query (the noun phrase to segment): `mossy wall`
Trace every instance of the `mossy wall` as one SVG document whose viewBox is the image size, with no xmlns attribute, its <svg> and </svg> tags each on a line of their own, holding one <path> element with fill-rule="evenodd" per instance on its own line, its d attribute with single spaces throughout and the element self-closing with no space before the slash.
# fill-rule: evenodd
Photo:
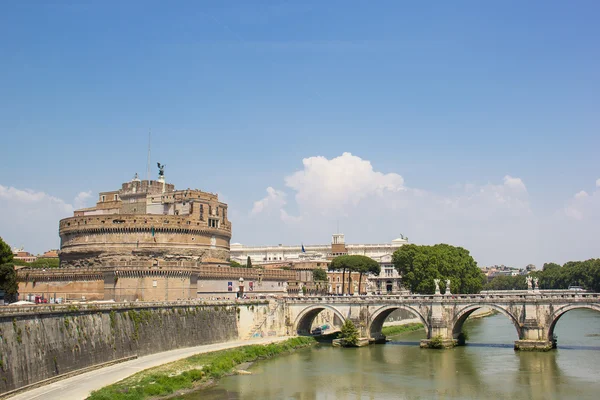
<svg viewBox="0 0 600 400">
<path fill-rule="evenodd" d="M 80 369 L 134 355 L 141 356 L 182 347 L 194 346 L 238 339 L 238 307 L 231 305 L 179 305 L 148 307 L 140 306 L 122 307 L 103 305 L 99 307 L 81 306 L 57 307 L 54 311 L 47 307 L 43 313 L 0 314 L 0 393 Z"/>
</svg>

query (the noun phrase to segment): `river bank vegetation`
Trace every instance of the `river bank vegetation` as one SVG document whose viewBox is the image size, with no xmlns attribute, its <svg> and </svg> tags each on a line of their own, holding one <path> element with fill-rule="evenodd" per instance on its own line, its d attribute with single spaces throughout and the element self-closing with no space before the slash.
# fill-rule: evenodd
<svg viewBox="0 0 600 400">
<path fill-rule="evenodd" d="M 424 329 L 424 325 L 421 323 L 409 323 L 409 324 L 389 326 L 382 328 L 382 334 L 386 336 L 391 336 L 419 330 Z"/>
<path fill-rule="evenodd" d="M 235 367 L 243 363 L 266 359 L 290 352 L 296 349 L 313 345 L 317 342 L 311 337 L 295 337 L 282 342 L 263 345 L 252 345 L 231 349 L 200 354 L 171 363 L 142 371 L 114 384 L 93 392 L 87 400 L 136 400 L 164 398 L 172 396 L 175 392 L 188 391 L 210 384 L 223 377 L 234 373 Z"/>
<path fill-rule="evenodd" d="M 585 261 L 571 261 L 561 265 L 554 263 L 546 263 L 541 271 L 532 272 L 530 276 L 539 278 L 539 285 L 541 289 L 567 289 L 571 286 L 580 286 L 584 289 L 594 292 L 600 292 L 600 259 L 590 259 Z M 489 290 L 526 290 L 527 286 L 524 274 L 516 276 L 497 276 L 485 285 L 484 289 Z"/>
</svg>

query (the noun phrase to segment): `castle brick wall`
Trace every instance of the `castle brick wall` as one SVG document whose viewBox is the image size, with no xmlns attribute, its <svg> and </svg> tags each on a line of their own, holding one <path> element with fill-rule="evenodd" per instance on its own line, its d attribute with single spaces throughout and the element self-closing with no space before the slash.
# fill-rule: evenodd
<svg viewBox="0 0 600 400">
<path fill-rule="evenodd" d="M 231 234 L 231 223 L 224 223 L 218 228 L 210 228 L 205 221 L 192 221 L 188 216 L 166 215 L 129 215 L 113 214 L 109 215 L 71 217 L 60 221 L 59 231 L 61 236 L 61 266 L 87 267 L 104 265 L 131 260 L 174 259 L 186 259 L 200 261 L 207 257 L 224 260 L 228 260 Z"/>
<path fill-rule="evenodd" d="M 19 300 L 35 299 L 35 296 L 42 296 L 47 300 L 60 298 L 62 301 L 73 300 L 104 300 L 104 283 L 103 279 L 97 279 L 95 280 L 64 280 L 42 281 L 22 281 L 18 282 L 19 288 Z"/>
<path fill-rule="evenodd" d="M 20 300 L 26 300 L 41 296 L 47 300 L 60 298 L 64 301 L 71 300 L 162 301 L 196 299 L 201 294 L 206 293 L 209 297 L 218 293 L 224 294 L 228 292 L 228 282 L 232 282 L 232 293 L 238 290 L 240 277 L 246 281 L 245 290 L 249 292 L 251 282 L 255 292 L 272 293 L 285 293 L 287 281 L 295 279 L 295 271 L 250 269 L 242 268 L 202 266 L 187 262 L 161 262 L 156 265 L 138 261 L 93 268 L 61 268 L 49 270 L 31 269 L 22 269 L 17 272 Z"/>
</svg>

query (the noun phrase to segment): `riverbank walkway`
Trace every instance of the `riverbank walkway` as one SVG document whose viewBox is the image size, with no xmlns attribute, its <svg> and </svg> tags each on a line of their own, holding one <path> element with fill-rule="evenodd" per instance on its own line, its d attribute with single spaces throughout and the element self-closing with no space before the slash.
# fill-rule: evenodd
<svg viewBox="0 0 600 400">
<path fill-rule="evenodd" d="M 124 379 L 140 371 L 172 362 L 198 354 L 228 349 L 247 345 L 260 344 L 267 344 L 286 340 L 290 337 L 269 337 L 260 339 L 235 341 L 177 349 L 150 355 L 91 371 L 62 380 L 34 389 L 22 392 L 8 399 L 13 400 L 81 400 L 87 398 L 91 392 Z"/>
</svg>

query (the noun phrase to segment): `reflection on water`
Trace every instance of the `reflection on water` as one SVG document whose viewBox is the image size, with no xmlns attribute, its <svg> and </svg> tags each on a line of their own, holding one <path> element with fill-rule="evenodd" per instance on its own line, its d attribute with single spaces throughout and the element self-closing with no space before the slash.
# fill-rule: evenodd
<svg viewBox="0 0 600 400">
<path fill-rule="evenodd" d="M 212 399 L 296 399 L 300 400 L 351 399 L 482 399 L 486 398 L 505 399 L 596 399 L 600 397 L 600 383 L 597 378 L 600 361 L 600 313 L 584 310 L 575 310 L 564 315 L 556 327 L 559 350 L 546 353 L 518 352 L 513 351 L 513 343 L 517 338 L 516 330 L 504 315 L 497 315 L 479 320 L 469 321 L 464 325 L 469 332 L 471 345 L 450 350 L 426 350 L 418 348 L 418 342 L 425 333 L 417 331 L 399 336 L 391 343 L 356 349 L 334 349 L 326 345 L 299 351 L 291 355 L 256 363 L 250 368 L 254 375 L 234 376 L 223 379 L 217 386 L 185 396 L 187 400 Z"/>
</svg>

